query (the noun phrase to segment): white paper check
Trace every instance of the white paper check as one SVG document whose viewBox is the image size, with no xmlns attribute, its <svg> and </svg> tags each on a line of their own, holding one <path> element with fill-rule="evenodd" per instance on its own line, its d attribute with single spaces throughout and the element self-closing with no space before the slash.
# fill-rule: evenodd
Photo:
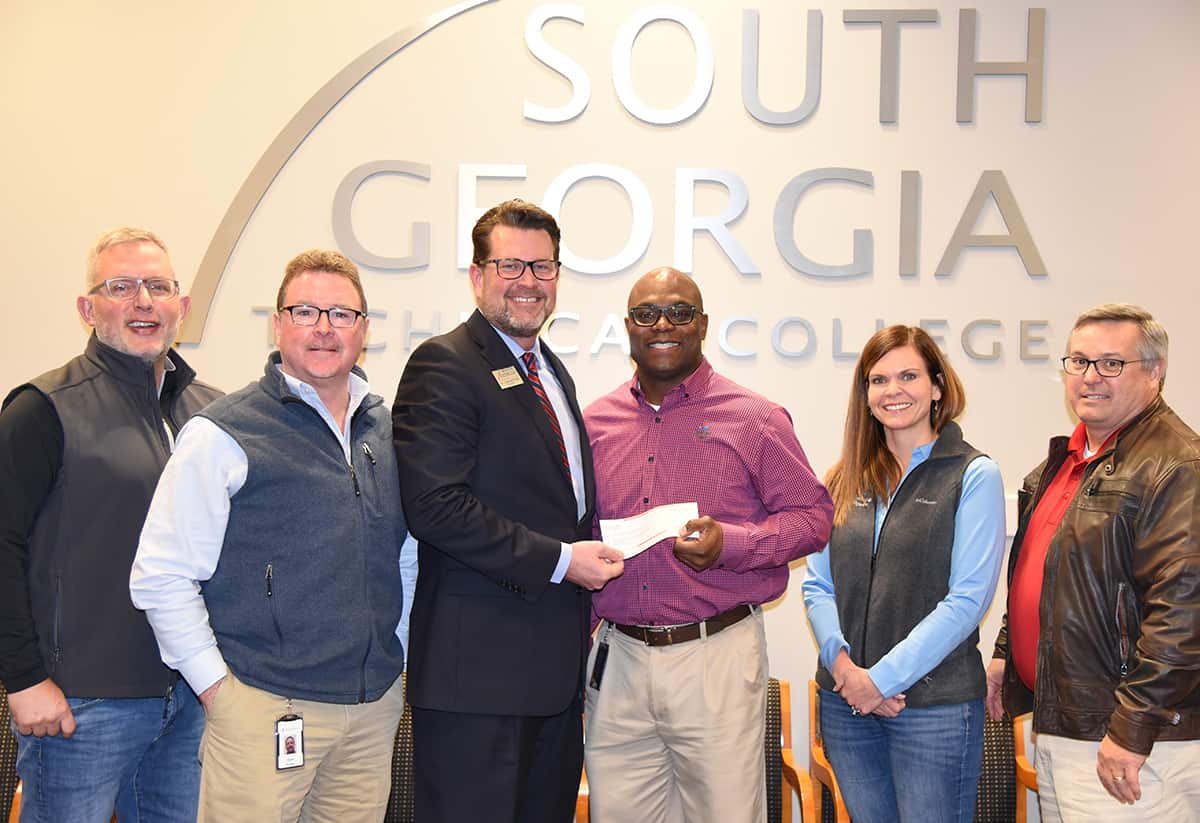
<svg viewBox="0 0 1200 823">
<path fill-rule="evenodd" d="M 677 537 L 681 528 L 689 521 L 698 517 L 698 506 L 696 502 L 663 505 L 629 518 L 620 519 L 600 520 L 602 538 L 604 542 L 622 551 L 626 559 L 633 557 L 662 540 L 671 537 Z"/>
</svg>

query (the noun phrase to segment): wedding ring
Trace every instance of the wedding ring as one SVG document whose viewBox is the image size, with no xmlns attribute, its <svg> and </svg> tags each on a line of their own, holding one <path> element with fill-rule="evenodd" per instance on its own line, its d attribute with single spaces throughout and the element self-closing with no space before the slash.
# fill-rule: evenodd
<svg viewBox="0 0 1200 823">
<path fill-rule="evenodd" d="M 860 710 L 856 707 L 852 707 L 852 708 L 851 712 L 853 716 L 861 716 L 861 714 Z"/>
</svg>

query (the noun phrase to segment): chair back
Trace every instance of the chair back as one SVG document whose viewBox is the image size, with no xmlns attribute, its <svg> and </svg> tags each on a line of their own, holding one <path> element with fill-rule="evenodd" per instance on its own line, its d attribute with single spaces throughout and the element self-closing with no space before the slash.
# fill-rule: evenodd
<svg viewBox="0 0 1200 823">
<path fill-rule="evenodd" d="M 385 823 L 412 823 L 415 816 L 415 809 L 413 789 L 413 758 L 412 713 L 407 701 L 407 688 L 406 673 L 403 673 L 406 706 L 398 727 L 394 743 L 391 772 L 392 776 L 391 790 L 384 819 Z"/>
<path fill-rule="evenodd" d="M 849 823 L 850 819 L 832 768 L 824 749 L 820 728 L 820 693 L 818 685 L 815 680 L 809 680 L 809 772 L 813 781 L 814 799 L 819 811 L 820 823 Z"/>
<path fill-rule="evenodd" d="M 8 821 L 14 795 L 18 784 L 16 767 L 17 755 L 17 743 L 12 731 L 11 716 L 5 688 L 0 683 L 0 821 Z"/>
<path fill-rule="evenodd" d="M 983 759 L 977 790 L 975 817 L 976 823 L 1011 823 L 1015 816 L 1015 761 L 1012 723 L 1011 719 L 994 720 L 985 718 Z"/>
<path fill-rule="evenodd" d="M 768 679 L 767 702 L 765 717 L 764 752 L 766 771 L 766 799 L 768 823 L 782 823 L 782 767 L 781 748 L 790 748 L 790 722 L 784 727 L 781 715 L 780 681 L 774 677 Z M 783 740 L 784 728 L 788 739 Z"/>
</svg>

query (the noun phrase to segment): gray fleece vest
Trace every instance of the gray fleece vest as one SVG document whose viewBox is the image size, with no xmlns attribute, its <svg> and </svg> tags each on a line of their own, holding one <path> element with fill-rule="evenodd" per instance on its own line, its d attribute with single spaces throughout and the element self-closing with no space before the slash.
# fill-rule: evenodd
<svg viewBox="0 0 1200 823">
<path fill-rule="evenodd" d="M 378 396 L 369 394 L 351 420 L 352 465 L 346 463 L 340 442 L 314 408 L 291 394 L 276 367 L 278 352 L 269 359 L 264 378 L 208 407 L 202 414 L 226 431 L 245 450 L 249 470 L 244 486 L 233 496 L 221 556 L 213 576 L 201 588 L 224 661 L 241 681 L 281 696 L 343 704 L 374 701 L 383 695 L 403 670 L 404 652 L 395 633 L 404 600 L 397 558 L 406 534 L 388 411 Z"/>
<path fill-rule="evenodd" d="M 898 489 L 885 518 L 874 557 L 872 551 L 876 507 L 874 501 L 861 501 L 852 507 L 847 522 L 833 530 L 828 550 L 840 622 L 854 664 L 869 669 L 908 634 L 947 595 L 956 516 L 965 468 L 981 454 L 963 440 L 960 428 L 951 421 L 943 429 L 927 460 L 911 472 Z M 905 691 L 909 708 L 964 702 L 985 696 L 985 673 L 977 646 L 978 628 L 939 664 Z M 832 675 L 821 665 L 816 676 L 822 688 L 833 689 Z"/>
</svg>

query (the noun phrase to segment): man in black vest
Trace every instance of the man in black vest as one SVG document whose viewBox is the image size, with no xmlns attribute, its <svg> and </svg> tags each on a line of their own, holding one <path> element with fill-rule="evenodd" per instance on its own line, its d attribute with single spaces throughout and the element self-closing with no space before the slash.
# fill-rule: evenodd
<svg viewBox="0 0 1200 823">
<path fill-rule="evenodd" d="M 203 726 L 202 711 L 188 685 L 160 661 L 150 626 L 128 599 L 128 577 L 140 530 L 157 481 L 182 423 L 221 393 L 195 380 L 193 371 L 171 347 L 190 302 L 180 291 L 163 242 L 150 231 L 123 227 L 101 236 L 89 255 L 85 293 L 77 299 L 78 312 L 94 330 L 83 355 L 11 391 L 0 414 L 0 671 L 18 734 L 19 772 L 24 784 L 22 820 L 108 822 L 115 809 L 122 820 L 179 821 L 195 817 L 199 772 L 196 753 Z"/>
</svg>

